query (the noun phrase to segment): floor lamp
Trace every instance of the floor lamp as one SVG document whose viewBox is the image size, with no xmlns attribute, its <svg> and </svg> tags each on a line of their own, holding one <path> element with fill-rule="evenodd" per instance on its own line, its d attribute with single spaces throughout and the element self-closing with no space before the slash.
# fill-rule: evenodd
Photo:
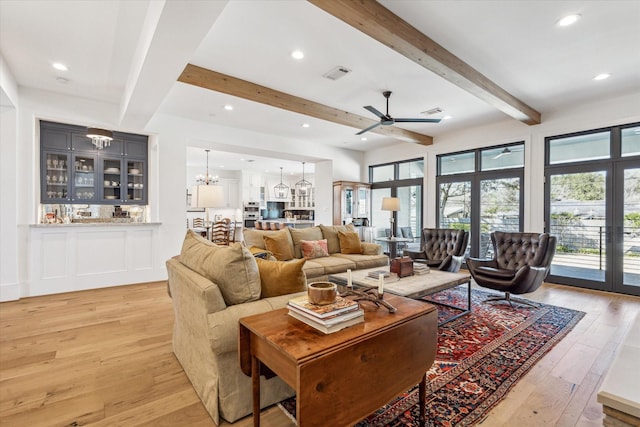
<svg viewBox="0 0 640 427">
<path fill-rule="evenodd" d="M 384 197 L 382 200 L 382 205 L 381 210 L 386 211 L 390 211 L 390 238 L 394 240 L 394 212 L 400 211 L 400 199 L 395 197 Z"/>
</svg>

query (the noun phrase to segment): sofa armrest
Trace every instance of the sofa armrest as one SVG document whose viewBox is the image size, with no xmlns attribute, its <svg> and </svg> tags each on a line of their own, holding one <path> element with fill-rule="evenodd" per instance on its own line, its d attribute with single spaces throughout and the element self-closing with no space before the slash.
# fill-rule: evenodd
<svg viewBox="0 0 640 427">
<path fill-rule="evenodd" d="M 362 248 L 362 254 L 367 255 L 380 255 L 383 253 L 382 248 L 383 247 L 379 244 L 366 242 L 362 242 L 361 244 Z"/>
</svg>

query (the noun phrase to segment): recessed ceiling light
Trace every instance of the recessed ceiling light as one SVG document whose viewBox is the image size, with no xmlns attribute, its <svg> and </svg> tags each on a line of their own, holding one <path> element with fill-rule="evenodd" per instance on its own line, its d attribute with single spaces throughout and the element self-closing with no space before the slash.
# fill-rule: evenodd
<svg viewBox="0 0 640 427">
<path fill-rule="evenodd" d="M 311 126 L 307 123 L 303 123 L 302 126 L 304 128 L 308 128 Z"/>
<path fill-rule="evenodd" d="M 68 69 L 69 68 L 65 65 L 61 63 L 53 63 L 52 66 L 57 70 L 63 71 L 67 71 Z"/>
<path fill-rule="evenodd" d="M 452 116 L 448 115 L 445 116 L 441 119 L 445 120 L 449 120 L 452 119 Z"/>
<path fill-rule="evenodd" d="M 228 111 L 229 111 L 233 110 L 233 106 L 228 104 L 224 106 L 224 109 Z"/>
<path fill-rule="evenodd" d="M 571 14 L 573 15 L 568 15 L 562 18 L 558 21 L 557 20 L 557 25 L 563 27 L 572 25 L 580 19 L 581 15 L 577 14 Z"/>
<path fill-rule="evenodd" d="M 361 141 L 367 141 L 367 138 L 365 137 L 361 137 Z"/>
<path fill-rule="evenodd" d="M 592 79 L 597 81 L 599 80 L 603 80 L 606 79 L 610 77 L 610 74 L 608 73 L 602 73 L 597 75 Z"/>
<path fill-rule="evenodd" d="M 291 57 L 295 59 L 302 59 L 304 58 L 304 54 L 302 51 L 298 50 L 294 50 L 291 54 Z"/>
</svg>

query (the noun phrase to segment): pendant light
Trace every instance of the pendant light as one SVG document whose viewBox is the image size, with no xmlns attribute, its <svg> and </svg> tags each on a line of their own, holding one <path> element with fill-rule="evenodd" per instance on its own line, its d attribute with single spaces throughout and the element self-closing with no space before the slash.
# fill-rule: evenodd
<svg viewBox="0 0 640 427">
<path fill-rule="evenodd" d="M 276 199 L 287 199 L 289 194 L 289 187 L 283 183 L 283 167 L 280 167 L 281 173 L 281 178 L 280 183 L 274 186 L 274 195 Z"/>
<path fill-rule="evenodd" d="M 192 207 L 201 208 L 205 208 L 205 225 L 207 228 L 207 233 L 210 224 L 209 219 L 209 208 L 219 208 L 224 207 L 224 194 L 222 186 L 212 184 L 209 178 L 210 177 L 208 169 L 209 164 L 208 159 L 209 151 L 211 150 L 205 149 L 207 155 L 205 180 L 204 184 L 199 184 L 194 187 L 192 191 Z"/>
<path fill-rule="evenodd" d="M 302 162 L 302 180 L 298 181 L 295 185 L 296 193 L 297 196 L 300 196 L 305 197 L 309 195 L 312 187 L 312 184 L 308 181 L 305 180 L 304 175 L 304 168 L 305 162 Z"/>
<path fill-rule="evenodd" d="M 94 144 L 97 149 L 100 150 L 106 147 L 110 146 L 111 142 L 113 139 L 113 134 L 111 131 L 97 128 L 88 128 L 86 136 L 91 139 L 92 144 Z"/>
</svg>

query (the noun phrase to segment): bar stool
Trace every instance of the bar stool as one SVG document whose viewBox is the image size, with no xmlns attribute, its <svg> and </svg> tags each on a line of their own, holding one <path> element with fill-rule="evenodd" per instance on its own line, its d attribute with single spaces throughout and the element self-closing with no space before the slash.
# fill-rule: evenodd
<svg viewBox="0 0 640 427">
<path fill-rule="evenodd" d="M 273 230 L 278 230 L 279 228 L 278 229 L 278 224 L 275 222 L 271 222 L 270 225 L 270 229 Z"/>
<path fill-rule="evenodd" d="M 255 221 L 255 229 L 257 230 L 261 230 L 263 229 L 261 221 Z"/>
</svg>

